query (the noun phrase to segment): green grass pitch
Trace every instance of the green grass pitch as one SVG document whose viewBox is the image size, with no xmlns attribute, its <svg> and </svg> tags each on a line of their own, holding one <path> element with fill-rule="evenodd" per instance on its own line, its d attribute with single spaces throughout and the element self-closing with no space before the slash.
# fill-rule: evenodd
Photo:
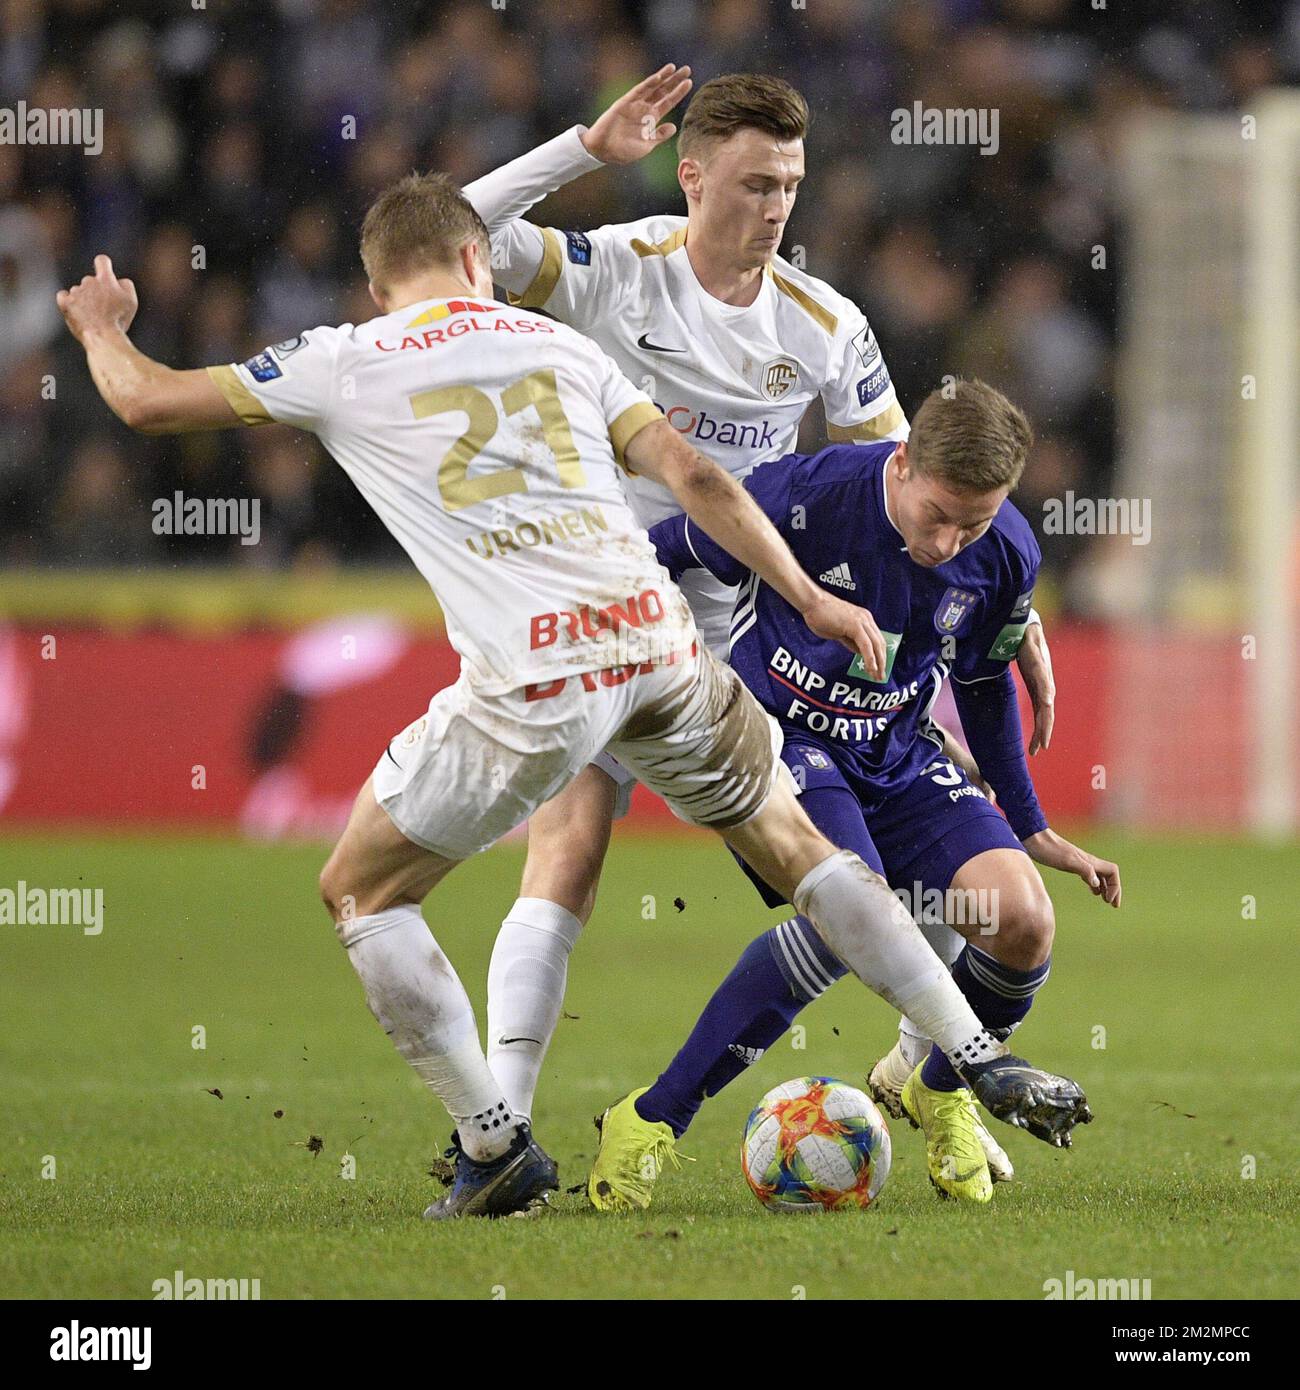
<svg viewBox="0 0 1300 1390">
<path fill-rule="evenodd" d="M 419 1212 L 441 1190 L 426 1173 L 450 1126 L 377 1029 L 314 893 L 323 848 L 183 837 L 110 839 L 9 836 L 0 848 L 0 885 L 103 887 L 106 925 L 98 938 L 65 926 L 0 926 L 0 1296 L 151 1298 L 155 1279 L 257 1278 L 262 1298 L 809 1297 L 1042 1297 L 1049 1278 L 1150 1278 L 1154 1298 L 1291 1297 L 1297 1285 L 1296 1187 L 1290 1161 L 1299 1089 L 1293 1051 L 1298 975 L 1294 846 L 1269 850 L 1243 842 L 1089 835 L 1089 846 L 1118 859 L 1125 873 L 1125 908 L 1104 910 L 1077 881 L 1050 876 L 1059 919 L 1053 977 L 1018 1040 L 1028 1054 L 1083 1081 L 1098 1118 L 1065 1154 L 1005 1130 L 1019 1179 L 980 1211 L 941 1202 L 927 1184 L 920 1135 L 894 1122 L 894 1170 L 880 1201 L 867 1213 L 780 1217 L 761 1210 L 740 1178 L 738 1147 L 746 1112 L 771 1084 L 814 1071 L 857 1081 L 895 1036 L 888 1007 L 847 979 L 803 1015 L 803 1049 L 787 1039 L 706 1108 L 681 1147 L 694 1161 L 665 1177 L 650 1213 L 603 1218 L 569 1194 L 540 1218 L 430 1228 Z M 710 837 L 655 839 L 616 833 L 595 918 L 574 953 L 567 1004 L 540 1089 L 535 1129 L 558 1159 L 565 1187 L 581 1181 L 594 1148 L 593 1114 L 611 1099 L 655 1076 L 742 945 L 773 919 Z M 522 851 L 511 844 L 458 870 L 425 909 L 480 1009 L 494 927 L 515 895 Z M 354 1156 L 355 1178 L 341 1176 L 343 1154 Z"/>
</svg>

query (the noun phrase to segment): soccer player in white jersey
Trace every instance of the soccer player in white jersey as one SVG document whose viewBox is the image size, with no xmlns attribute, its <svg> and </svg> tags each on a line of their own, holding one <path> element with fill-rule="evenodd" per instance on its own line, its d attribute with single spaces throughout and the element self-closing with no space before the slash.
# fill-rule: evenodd
<svg viewBox="0 0 1300 1390">
<path fill-rule="evenodd" d="M 126 423 L 153 433 L 285 422 L 318 434 L 438 594 L 463 671 L 381 755 L 321 876 L 321 891 L 376 1019 L 456 1122 L 454 1186 L 425 1213 L 433 1219 L 521 1211 L 557 1186 L 556 1168 L 511 1106 L 482 1052 L 467 992 L 425 922 L 419 905 L 449 871 L 522 821 L 607 745 L 686 820 L 715 828 L 767 880 L 789 893 L 869 986 L 924 1023 L 994 1113 L 1059 1145 L 1089 1112 L 1076 1084 L 1029 1067 L 990 1037 L 885 881 L 815 831 L 779 771 L 770 721 L 735 675 L 699 644 L 689 610 L 627 506 L 618 467 L 661 480 L 696 521 L 788 598 L 817 634 L 844 642 L 874 673 L 884 673 L 885 643 L 869 614 L 814 584 L 741 486 L 686 443 L 597 346 L 566 326 L 493 301 L 486 228 L 447 178 L 410 176 L 384 192 L 367 214 L 360 243 L 379 316 L 362 325 L 316 328 L 237 365 L 176 372 L 139 353 L 126 335 L 137 306 L 132 282 L 117 280 L 108 258 L 58 301 L 103 397 Z"/>
<path fill-rule="evenodd" d="M 718 78 L 699 89 L 686 111 L 678 144 L 687 215 L 654 216 L 579 234 L 522 221 L 522 214 L 559 186 L 607 163 L 630 163 L 676 133 L 663 119 L 690 89 L 689 69 L 667 65 L 612 105 L 589 130 L 575 128 L 469 185 L 465 191 L 492 231 L 494 276 L 522 305 L 539 307 L 592 336 L 632 379 L 648 391 L 674 428 L 737 478 L 794 449 L 801 418 L 820 395 L 831 441 L 870 443 L 907 438 L 908 427 L 875 336 L 856 304 L 777 254 L 803 172 L 808 107 L 799 93 L 780 79 L 748 73 Z M 560 1014 L 569 952 L 591 910 L 613 819 L 625 812 L 633 778 L 606 756 L 532 817 L 521 895 L 505 918 L 489 971 L 489 1057 L 516 1109 L 529 1115 L 545 1051 Z M 725 660 L 736 594 L 702 568 L 682 575 L 682 585 L 705 643 Z M 1054 693 L 1048 652 L 1034 614 L 1018 659 L 1036 711 L 1031 753 L 1050 739 Z M 634 514 L 648 527 L 681 510 L 671 493 L 652 478 L 633 477 L 629 485 Z M 897 1048 L 872 1071 L 875 1079 L 905 1078 L 929 1049 L 920 1029 L 904 1018 Z M 962 937 L 940 923 L 927 929 L 939 953 L 952 961 L 962 949 Z M 1011 1161 L 978 1120 L 978 1137 L 996 1174 L 1010 1176 Z M 945 752 L 975 773 L 963 750 L 949 739 Z"/>
</svg>

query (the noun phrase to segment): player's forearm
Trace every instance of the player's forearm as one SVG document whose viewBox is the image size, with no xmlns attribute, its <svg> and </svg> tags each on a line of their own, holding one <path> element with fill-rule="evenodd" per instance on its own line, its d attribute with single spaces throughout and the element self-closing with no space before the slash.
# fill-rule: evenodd
<svg viewBox="0 0 1300 1390">
<path fill-rule="evenodd" d="M 697 454 L 697 463 L 667 480 L 687 516 L 719 546 L 745 568 L 754 572 L 802 614 L 822 596 L 822 592 L 795 558 L 773 524 L 745 489 L 719 466 Z"/>
<path fill-rule="evenodd" d="M 544 262 L 546 248 L 543 231 L 522 216 L 552 192 L 586 172 L 604 166 L 584 148 L 580 136 L 581 127 L 576 127 L 465 186 L 464 193 L 489 228 L 494 279 L 515 294 L 524 294 Z"/>
<path fill-rule="evenodd" d="M 1027 851 L 1034 860 L 1045 867 L 1067 871 L 1070 866 L 1070 855 L 1075 848 L 1049 827 L 1045 826 L 1041 830 L 1024 837 L 1020 837 Z"/>
<path fill-rule="evenodd" d="M 1013 831 L 1022 842 L 1047 826 L 1047 820 L 1038 801 L 1028 769 L 1015 687 L 1010 671 L 1006 670 L 1000 676 L 966 685 L 953 681 L 954 697 L 971 752 L 983 777 L 993 789 Z"/>
<path fill-rule="evenodd" d="M 155 361 L 137 349 L 119 327 L 98 327 L 83 331 L 81 338 L 92 377 L 103 399 L 126 425 L 144 434 L 165 434 L 224 429 L 238 425 L 242 420 L 205 369 L 177 370 Z"/>
<path fill-rule="evenodd" d="M 545 197 L 587 172 L 603 167 L 602 162 L 587 152 L 581 141 L 582 126 L 574 127 L 465 186 L 463 193 L 492 231 L 522 216 Z"/>
<path fill-rule="evenodd" d="M 169 370 L 137 349 L 126 334 L 117 328 L 103 328 L 85 332 L 82 341 L 92 378 L 103 399 L 118 417 L 131 428 L 145 432 L 162 432 L 155 405 Z"/>
</svg>

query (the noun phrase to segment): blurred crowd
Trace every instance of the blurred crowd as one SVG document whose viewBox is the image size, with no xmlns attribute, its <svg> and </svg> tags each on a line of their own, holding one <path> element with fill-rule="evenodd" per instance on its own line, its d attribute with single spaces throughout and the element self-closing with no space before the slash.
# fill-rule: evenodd
<svg viewBox="0 0 1300 1390">
<path fill-rule="evenodd" d="M 351 485 L 311 439 L 282 427 L 150 440 L 126 433 L 102 405 L 54 306 L 54 291 L 87 273 L 94 252 L 107 251 L 141 294 L 134 338 L 143 350 L 177 367 L 239 360 L 308 326 L 372 317 L 355 246 L 361 214 L 378 188 L 413 168 L 442 168 L 464 183 L 600 109 L 664 60 L 691 63 L 697 83 L 730 70 L 774 71 L 798 85 L 813 108 L 806 179 L 783 248 L 867 310 L 907 411 L 947 372 L 984 376 L 1029 409 L 1040 437 L 1019 498 L 1027 511 L 1048 495 L 1105 495 L 1113 461 L 1116 325 L 1123 243 L 1117 204 L 1117 149 L 1138 109 L 1245 110 L 1258 90 L 1300 75 L 1300 0 L 640 0 L 0 0 L 0 107 L 103 108 L 103 151 L 0 143 L 0 565 L 191 563 L 297 566 L 394 561 L 398 553 Z M 577 228 L 683 208 L 670 148 L 626 170 L 603 170 L 566 188 L 547 208 L 550 221 Z M 153 535 L 150 502 L 180 489 L 188 495 L 262 498 L 262 541 Z M 994 107 L 1000 112 L 1000 152 L 891 144 L 890 111 L 921 101 L 928 107 Z M 1065 536 L 1045 539 L 1048 565 L 1064 573 L 1076 558 Z M 817 444 L 819 423 L 808 421 L 805 444 Z"/>
</svg>

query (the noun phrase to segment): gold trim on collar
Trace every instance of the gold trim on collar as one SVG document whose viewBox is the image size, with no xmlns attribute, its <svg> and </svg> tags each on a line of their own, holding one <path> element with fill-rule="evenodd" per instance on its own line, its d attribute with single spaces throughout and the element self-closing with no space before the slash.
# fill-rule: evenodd
<svg viewBox="0 0 1300 1390">
<path fill-rule="evenodd" d="M 776 289 L 787 296 L 803 309 L 831 336 L 835 334 L 838 324 L 837 317 L 795 284 L 776 273 L 769 264 L 767 271 Z"/>
<path fill-rule="evenodd" d="M 643 258 L 654 255 L 666 256 L 685 245 L 688 228 L 683 227 L 672 233 L 668 237 L 656 244 L 650 244 L 638 238 L 632 238 L 630 245 L 639 257 Z"/>
</svg>

